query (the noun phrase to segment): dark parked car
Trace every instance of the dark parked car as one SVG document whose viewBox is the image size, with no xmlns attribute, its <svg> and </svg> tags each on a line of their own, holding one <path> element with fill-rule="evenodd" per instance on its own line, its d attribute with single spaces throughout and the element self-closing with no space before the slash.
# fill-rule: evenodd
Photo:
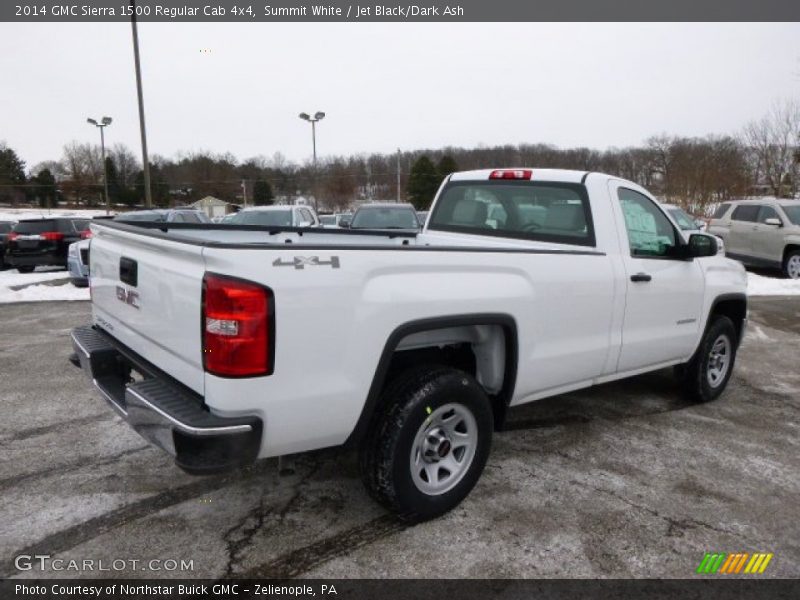
<svg viewBox="0 0 800 600">
<path fill-rule="evenodd" d="M 17 268 L 20 273 L 32 272 L 36 266 L 67 266 L 67 260 L 68 248 L 70 244 L 81 239 L 81 232 L 87 227 L 88 219 L 84 218 L 42 218 L 44 219 L 23 220 L 17 223 L 7 237 L 5 259 L 8 266 Z"/>
<path fill-rule="evenodd" d="M 399 203 L 372 203 L 362 205 L 356 210 L 351 220 L 341 222 L 340 226 L 355 229 L 402 229 L 415 231 L 420 229 L 420 224 L 416 212 L 411 204 Z"/>
<path fill-rule="evenodd" d="M 6 268 L 5 258 L 6 240 L 8 235 L 12 230 L 16 222 L 12 221 L 0 221 L 0 271 Z"/>
</svg>

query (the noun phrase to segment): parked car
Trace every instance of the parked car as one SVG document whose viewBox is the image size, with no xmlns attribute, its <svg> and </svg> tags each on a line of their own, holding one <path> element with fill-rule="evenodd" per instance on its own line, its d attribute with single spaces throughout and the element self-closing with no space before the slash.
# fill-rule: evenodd
<svg viewBox="0 0 800 600">
<path fill-rule="evenodd" d="M 116 220 L 131 221 L 166 222 L 167 223 L 210 223 L 211 221 L 204 211 L 189 207 L 185 208 L 153 209 L 134 211 L 126 213 L 121 213 L 115 217 Z"/>
<path fill-rule="evenodd" d="M 682 231 L 706 231 L 707 225 L 704 220 L 693 217 L 682 208 L 676 205 L 664 203 L 662 205 L 677 224 Z"/>
<path fill-rule="evenodd" d="M 780 269 L 787 278 L 800 279 L 800 200 L 767 199 L 755 200 L 733 201 L 721 203 L 710 222 L 709 232 L 724 239 L 727 256 L 736 259 L 749 266 Z"/>
<path fill-rule="evenodd" d="M 412 204 L 400 203 L 371 203 L 362 205 L 356 210 L 351 219 L 342 221 L 341 226 L 353 229 L 393 229 L 420 230 L 420 225 L 416 212 Z"/>
<path fill-rule="evenodd" d="M 320 227 L 320 222 L 313 208 L 309 206 L 297 205 L 293 206 L 263 206 L 244 208 L 228 220 L 226 224 L 243 225 L 251 225 L 285 227 Z"/>
<path fill-rule="evenodd" d="M 319 215 L 320 226 L 327 228 L 331 228 L 338 227 L 337 219 L 336 215 L 332 214 L 327 214 L 323 215 Z"/>
<path fill-rule="evenodd" d="M 420 227 L 423 227 L 427 219 L 427 217 L 429 213 L 428 211 L 417 211 L 417 217 L 420 224 Z"/>
<path fill-rule="evenodd" d="M 81 232 L 85 229 L 88 219 L 84 218 L 58 217 L 54 218 L 28 219 L 19 221 L 7 236 L 6 241 L 6 261 L 9 266 L 14 267 L 21 273 L 28 273 L 33 271 L 36 266 L 56 266 L 67 267 L 68 246 L 81 238 Z"/>
<path fill-rule="evenodd" d="M 0 270 L 4 270 L 6 267 L 5 257 L 6 241 L 8 234 L 12 231 L 13 227 L 16 223 L 15 221 L 0 221 Z"/>
<path fill-rule="evenodd" d="M 486 463 L 494 430 L 501 430 L 508 407 L 674 365 L 689 399 L 702 402 L 719 397 L 729 380 L 746 321 L 746 272 L 740 263 L 716 255 L 716 237 L 680 231 L 651 194 L 634 183 L 604 174 L 544 169 L 500 169 L 450 174 L 438 192 L 423 232 L 321 230 L 264 232 L 241 229 L 121 230 L 121 223 L 101 222 L 92 246 L 92 324 L 72 330 L 74 358 L 111 406 L 141 435 L 174 456 L 179 467 L 192 473 L 222 471 L 267 458 L 345 444 L 359 449 L 363 481 L 373 497 L 408 520 L 437 517 L 460 503 L 475 485 Z M 494 206 L 503 206 L 506 218 L 488 221 Z"/>
</svg>

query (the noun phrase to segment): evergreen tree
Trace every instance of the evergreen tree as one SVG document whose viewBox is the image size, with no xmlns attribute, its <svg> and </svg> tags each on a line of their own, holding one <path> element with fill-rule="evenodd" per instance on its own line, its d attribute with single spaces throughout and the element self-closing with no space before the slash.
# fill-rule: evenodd
<svg viewBox="0 0 800 600">
<path fill-rule="evenodd" d="M 415 161 L 410 170 L 407 188 L 408 197 L 417 210 L 427 210 L 429 207 L 438 189 L 441 179 L 439 173 L 431 160 L 424 155 Z"/>
<path fill-rule="evenodd" d="M 453 173 L 458 171 L 459 169 L 458 165 L 452 156 L 448 155 L 444 155 L 439 161 L 437 167 L 441 180 Z"/>
<path fill-rule="evenodd" d="M 55 177 L 49 169 L 42 169 L 36 176 L 31 179 L 31 183 L 36 184 L 30 189 L 42 208 L 51 208 L 57 206 L 57 190 Z"/>
<path fill-rule="evenodd" d="M 123 187 L 120 182 L 117 167 L 111 156 L 105 158 L 105 169 L 109 198 L 112 205 L 122 202 L 123 191 Z"/>
<path fill-rule="evenodd" d="M 266 180 L 259 179 L 254 182 L 253 191 L 253 203 L 258 206 L 263 205 L 268 205 L 273 203 L 274 195 L 271 185 Z"/>
<path fill-rule="evenodd" d="M 15 151 L 4 144 L 0 143 L 0 202 L 9 202 L 13 205 L 15 205 L 17 198 L 24 195 L 23 188 L 15 186 L 21 186 L 26 183 L 25 164 L 18 156 Z"/>
</svg>

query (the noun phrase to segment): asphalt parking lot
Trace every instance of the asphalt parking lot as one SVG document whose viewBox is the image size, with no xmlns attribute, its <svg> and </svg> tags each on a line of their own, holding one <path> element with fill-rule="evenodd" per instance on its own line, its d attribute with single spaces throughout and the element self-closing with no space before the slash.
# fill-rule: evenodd
<svg viewBox="0 0 800 600">
<path fill-rule="evenodd" d="M 470 497 L 455 511 L 435 521 L 411 527 L 399 522 L 370 501 L 361 485 L 354 454 L 332 449 L 298 457 L 295 475 L 279 476 L 275 459 L 233 475 L 196 478 L 184 474 L 161 452 L 150 447 L 122 422 L 91 389 L 84 375 L 68 363 L 70 329 L 89 320 L 88 302 L 3 305 L 0 309 L 0 400 L 5 418 L 0 421 L 0 540 L 2 577 L 94 576 L 119 577 L 525 577 L 692 577 L 705 552 L 774 552 L 774 557 L 763 577 L 800 577 L 800 392 L 800 297 L 752 299 L 751 322 L 730 386 L 721 399 L 706 405 L 690 405 L 681 398 L 668 370 L 555 398 L 514 410 L 508 432 L 497 435 L 486 471 Z M 107 572 L 17 571 L 14 556 L 43 554 L 66 560 L 193 560 L 193 571 L 142 571 L 140 567 Z"/>
</svg>

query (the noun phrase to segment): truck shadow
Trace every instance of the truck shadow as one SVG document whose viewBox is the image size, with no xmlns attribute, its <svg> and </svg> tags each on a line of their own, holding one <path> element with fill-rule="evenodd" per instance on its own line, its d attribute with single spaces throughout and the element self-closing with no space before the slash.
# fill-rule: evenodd
<svg viewBox="0 0 800 600">
<path fill-rule="evenodd" d="M 616 421 L 631 418 L 681 410 L 695 404 L 685 398 L 670 368 L 632 378 L 600 385 L 540 400 L 510 409 L 504 429 L 508 431 L 549 428 L 590 422 L 596 420 Z"/>
</svg>

